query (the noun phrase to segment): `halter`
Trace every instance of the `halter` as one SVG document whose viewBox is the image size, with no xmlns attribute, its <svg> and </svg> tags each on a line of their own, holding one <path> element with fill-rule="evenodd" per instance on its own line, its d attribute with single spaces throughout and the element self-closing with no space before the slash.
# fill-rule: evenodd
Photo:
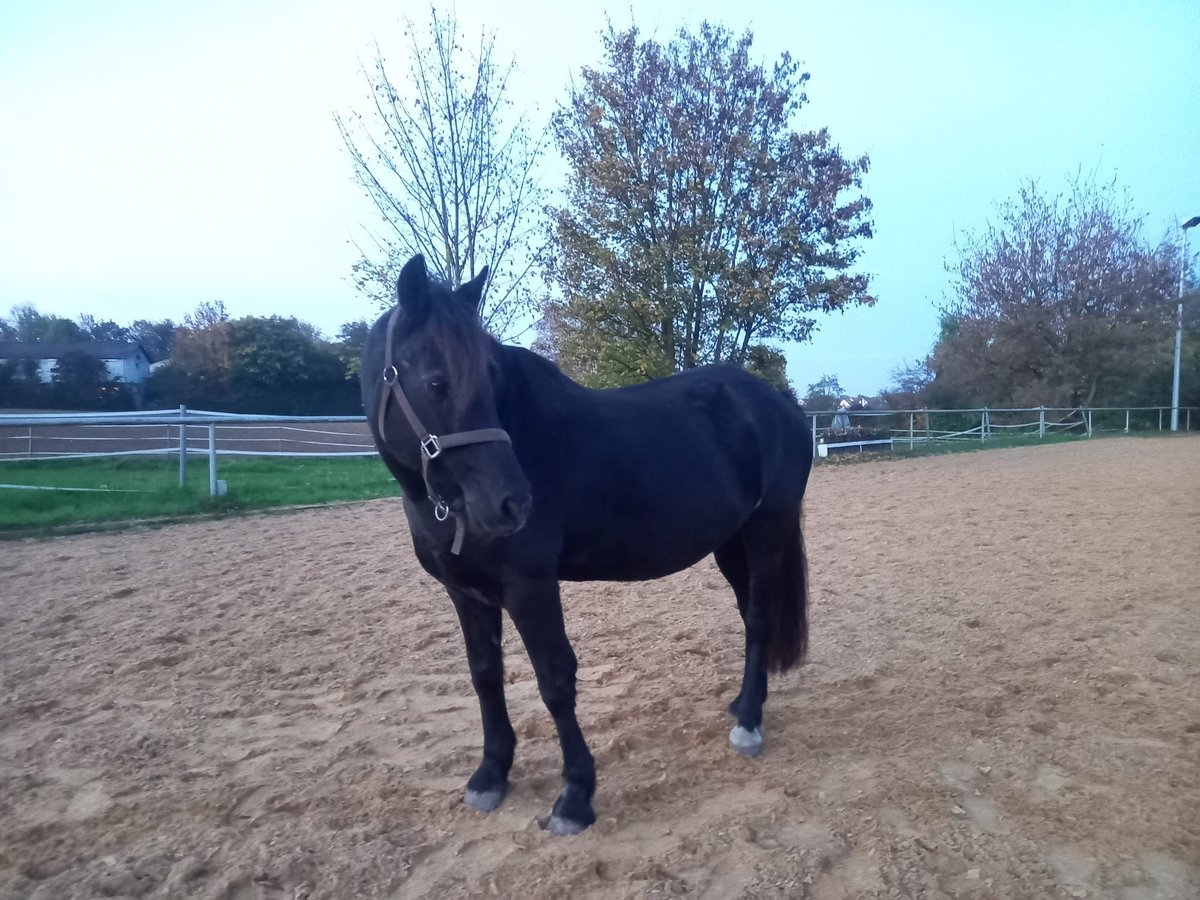
<svg viewBox="0 0 1200 900">
<path fill-rule="evenodd" d="M 398 304 L 390 314 L 387 327 L 384 366 L 382 372 L 384 385 L 381 391 L 378 415 L 378 428 L 382 441 L 389 395 L 395 398 L 417 438 L 420 446 L 423 477 L 428 497 L 434 505 L 434 517 L 441 523 L 451 516 L 455 517 L 455 536 L 450 552 L 456 556 L 461 552 L 465 531 L 463 518 L 452 511 L 444 499 L 432 490 L 427 475 L 429 462 L 439 457 L 445 450 L 472 444 L 499 441 L 511 444 L 510 436 L 501 428 L 488 428 L 460 432 L 439 436 L 428 431 L 421 422 L 399 383 L 398 370 L 392 360 L 393 337 L 400 310 Z"/>
</svg>

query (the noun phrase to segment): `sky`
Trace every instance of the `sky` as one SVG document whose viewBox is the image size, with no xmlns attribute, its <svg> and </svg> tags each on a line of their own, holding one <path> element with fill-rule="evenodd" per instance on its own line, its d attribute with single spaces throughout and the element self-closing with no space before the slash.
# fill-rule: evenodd
<svg viewBox="0 0 1200 900">
<path fill-rule="evenodd" d="M 341 323 L 379 313 L 349 280 L 356 242 L 375 224 L 373 206 L 360 194 L 332 118 L 365 106 L 368 93 L 360 68 L 378 40 L 397 73 L 404 62 L 399 16 L 424 17 L 425 6 L 367 0 L 6 0 L 0 6 L 0 315 L 19 302 L 72 318 L 84 313 L 126 324 L 135 319 L 181 318 L 203 301 L 222 300 L 231 315 L 295 315 L 333 336 Z M 1200 211 L 1200 8 L 1199 0 L 954 2 L 761 0 L 666 0 L 644 8 L 586 0 L 457 0 L 457 18 L 467 34 L 494 29 L 499 52 L 517 59 L 511 99 L 537 122 L 546 120 L 580 68 L 601 62 L 600 35 L 609 19 L 667 40 L 679 25 L 706 19 L 755 34 L 755 48 L 765 62 L 789 51 L 812 75 L 798 129 L 826 127 L 848 156 L 867 153 L 872 163 L 863 188 L 874 204 L 875 237 L 865 244 L 860 269 L 871 274 L 877 305 L 823 318 L 812 342 L 785 346 L 790 379 L 802 390 L 826 374 L 836 375 L 848 392 L 871 394 L 888 383 L 892 370 L 929 352 L 951 284 L 946 268 L 963 236 L 982 228 L 1027 179 L 1057 193 L 1080 170 L 1123 184 L 1155 241 Z M 549 162 L 548 187 L 562 167 Z"/>
</svg>

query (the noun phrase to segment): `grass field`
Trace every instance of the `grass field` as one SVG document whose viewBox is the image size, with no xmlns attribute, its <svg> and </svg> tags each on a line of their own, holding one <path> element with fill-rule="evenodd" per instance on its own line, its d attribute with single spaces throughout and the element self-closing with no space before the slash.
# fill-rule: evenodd
<svg viewBox="0 0 1200 900">
<path fill-rule="evenodd" d="M 90 489 L 85 491 L 23 489 L 0 486 L 0 536 L 21 534 L 57 526 L 104 524 L 132 520 L 169 518 L 208 514 L 229 514 L 272 507 L 380 498 L 399 494 L 399 486 L 376 458 L 285 458 L 233 457 L 221 458 L 218 475 L 229 483 L 226 497 L 209 497 L 207 459 L 189 460 L 186 488 L 179 487 L 177 459 L 129 457 L 106 459 L 23 461 L 0 465 L 0 485 Z"/>
</svg>

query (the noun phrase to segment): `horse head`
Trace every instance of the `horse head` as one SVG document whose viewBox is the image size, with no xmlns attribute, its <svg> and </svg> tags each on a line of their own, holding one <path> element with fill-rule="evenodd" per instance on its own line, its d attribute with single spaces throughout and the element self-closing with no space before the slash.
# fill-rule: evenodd
<svg viewBox="0 0 1200 900">
<path fill-rule="evenodd" d="M 397 306 L 387 315 L 377 428 L 390 453 L 408 467 L 418 467 L 440 520 L 452 515 L 477 535 L 505 536 L 523 528 L 531 507 L 531 488 L 500 421 L 497 392 L 500 373 L 499 346 L 482 327 L 479 308 L 488 272 L 486 266 L 473 280 L 453 290 L 429 276 L 422 255 L 416 255 L 402 269 L 397 284 Z"/>
</svg>

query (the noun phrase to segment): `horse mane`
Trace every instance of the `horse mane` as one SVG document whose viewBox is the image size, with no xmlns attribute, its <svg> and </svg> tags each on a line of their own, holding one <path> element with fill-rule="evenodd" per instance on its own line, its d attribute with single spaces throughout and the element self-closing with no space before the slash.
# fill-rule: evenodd
<svg viewBox="0 0 1200 900">
<path fill-rule="evenodd" d="M 456 412 L 461 413 L 465 402 L 475 395 L 483 374 L 491 337 L 483 327 L 477 310 L 456 295 L 446 283 L 431 278 L 429 284 L 429 299 L 426 319 L 422 326 L 424 336 L 440 355 L 451 383 Z"/>
</svg>

